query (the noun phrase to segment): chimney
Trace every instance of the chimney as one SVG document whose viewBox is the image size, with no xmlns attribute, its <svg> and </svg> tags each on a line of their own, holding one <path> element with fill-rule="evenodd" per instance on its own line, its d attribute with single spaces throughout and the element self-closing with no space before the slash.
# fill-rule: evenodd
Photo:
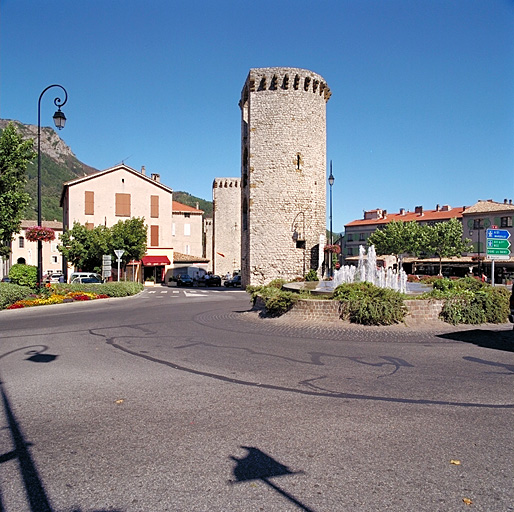
<svg viewBox="0 0 514 512">
<path fill-rule="evenodd" d="M 160 174 L 152 173 L 151 175 L 151 179 L 157 182 L 160 182 Z"/>
<path fill-rule="evenodd" d="M 405 210 L 404 208 L 400 208 L 399 212 L 401 216 L 402 215 L 405 215 Z"/>
<path fill-rule="evenodd" d="M 423 207 L 421 206 L 416 206 L 415 209 L 415 214 L 423 215 Z"/>
<path fill-rule="evenodd" d="M 440 211 L 440 206 L 438 203 L 436 206 L 436 210 L 437 212 Z"/>
<path fill-rule="evenodd" d="M 505 197 L 504 202 L 504 204 L 507 204 L 507 200 Z"/>
<path fill-rule="evenodd" d="M 198 211 L 199 207 L 199 202 L 196 202 L 196 208 Z"/>
<path fill-rule="evenodd" d="M 509 200 L 509 205 L 512 205 L 512 199 Z"/>
<path fill-rule="evenodd" d="M 146 171 L 145 166 L 142 166 L 141 169 L 141 173 L 142 175 L 146 175 Z"/>
</svg>

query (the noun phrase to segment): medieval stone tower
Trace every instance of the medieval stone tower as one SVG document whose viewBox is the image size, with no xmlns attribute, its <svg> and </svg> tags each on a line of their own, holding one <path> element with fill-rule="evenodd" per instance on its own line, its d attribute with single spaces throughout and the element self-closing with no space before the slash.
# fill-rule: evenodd
<svg viewBox="0 0 514 512">
<path fill-rule="evenodd" d="M 329 87 L 321 76 L 306 69 L 274 67 L 251 69 L 242 91 L 240 106 L 242 115 L 241 224 L 241 268 L 243 284 L 265 284 L 276 278 L 292 279 L 302 276 L 312 268 L 318 270 L 320 263 L 320 240 L 323 245 L 326 229 L 326 103 L 331 95 Z"/>
<path fill-rule="evenodd" d="M 235 272 L 240 270 L 241 266 L 241 199 L 240 178 L 216 178 L 213 183 L 213 252 L 212 256 L 213 266 L 213 272 L 223 277 L 228 273 L 232 275 Z"/>
</svg>

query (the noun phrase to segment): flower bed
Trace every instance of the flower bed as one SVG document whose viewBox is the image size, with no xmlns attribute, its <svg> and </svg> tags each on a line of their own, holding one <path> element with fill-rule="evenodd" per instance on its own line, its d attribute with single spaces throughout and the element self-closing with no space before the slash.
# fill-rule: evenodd
<svg viewBox="0 0 514 512">
<path fill-rule="evenodd" d="M 88 292 L 69 292 L 64 295 L 58 294 L 54 294 L 47 297 L 36 297 L 27 299 L 19 300 L 10 305 L 5 309 L 17 309 L 42 305 L 59 304 L 66 302 L 91 300 L 104 298 L 108 298 L 108 295 Z"/>
</svg>

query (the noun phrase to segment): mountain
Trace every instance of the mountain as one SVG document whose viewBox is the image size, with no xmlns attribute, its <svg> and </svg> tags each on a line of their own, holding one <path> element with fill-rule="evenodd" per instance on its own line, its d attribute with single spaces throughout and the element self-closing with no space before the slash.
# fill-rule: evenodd
<svg viewBox="0 0 514 512">
<path fill-rule="evenodd" d="M 42 220 L 53 220 L 62 221 L 62 209 L 59 205 L 63 183 L 94 172 L 98 170 L 79 161 L 72 151 L 51 127 L 41 127 L 41 163 L 42 177 L 41 181 L 42 189 Z M 27 166 L 28 181 L 26 188 L 31 198 L 29 205 L 24 215 L 24 219 L 37 219 L 37 158 Z M 212 202 L 193 196 L 186 192 L 173 191 L 173 199 L 184 204 L 194 207 L 198 207 L 205 212 L 205 217 L 212 217 Z M 0 131 L 4 129 L 9 122 L 13 122 L 17 129 L 24 139 L 34 139 L 34 150 L 37 150 L 37 126 L 24 124 L 17 121 L 4 120 L 0 119 Z"/>
<path fill-rule="evenodd" d="M 96 169 L 79 161 L 71 150 L 51 127 L 41 127 L 41 156 L 42 214 L 43 220 L 53 220 L 62 221 L 62 209 L 59 205 L 63 182 L 68 181 L 97 171 Z M 25 219 L 37 219 L 37 157 L 27 165 L 28 181 L 25 189 L 31 196 L 30 202 L 24 215 Z M 4 120 L 0 119 L 0 130 L 4 129 L 9 122 L 13 122 L 18 132 L 25 139 L 34 139 L 34 150 L 37 151 L 37 126 L 23 124 L 17 121 Z"/>
<path fill-rule="evenodd" d="M 213 210 L 213 205 L 212 201 L 208 201 L 194 196 L 186 192 L 180 191 L 173 191 L 173 200 L 178 202 L 204 211 L 204 217 L 212 218 Z"/>
</svg>

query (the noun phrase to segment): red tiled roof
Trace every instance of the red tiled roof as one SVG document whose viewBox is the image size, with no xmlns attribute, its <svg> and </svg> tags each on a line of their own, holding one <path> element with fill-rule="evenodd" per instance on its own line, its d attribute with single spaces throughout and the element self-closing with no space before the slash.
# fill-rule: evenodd
<svg viewBox="0 0 514 512">
<path fill-rule="evenodd" d="M 402 221 L 406 222 L 413 221 L 421 222 L 436 221 L 442 221 L 449 220 L 453 218 L 462 218 L 462 214 L 466 207 L 454 207 L 449 210 L 424 210 L 423 213 L 408 212 L 400 213 L 387 213 L 384 218 L 364 219 L 355 220 L 345 225 L 345 227 L 362 226 L 367 226 L 381 224 L 386 224 L 392 221 Z M 378 210 L 371 210 L 376 212 Z"/>
<path fill-rule="evenodd" d="M 174 212 L 178 212 L 195 213 L 202 214 L 203 212 L 204 211 L 181 203 L 177 201 L 173 200 L 172 203 L 172 211 Z"/>
</svg>

